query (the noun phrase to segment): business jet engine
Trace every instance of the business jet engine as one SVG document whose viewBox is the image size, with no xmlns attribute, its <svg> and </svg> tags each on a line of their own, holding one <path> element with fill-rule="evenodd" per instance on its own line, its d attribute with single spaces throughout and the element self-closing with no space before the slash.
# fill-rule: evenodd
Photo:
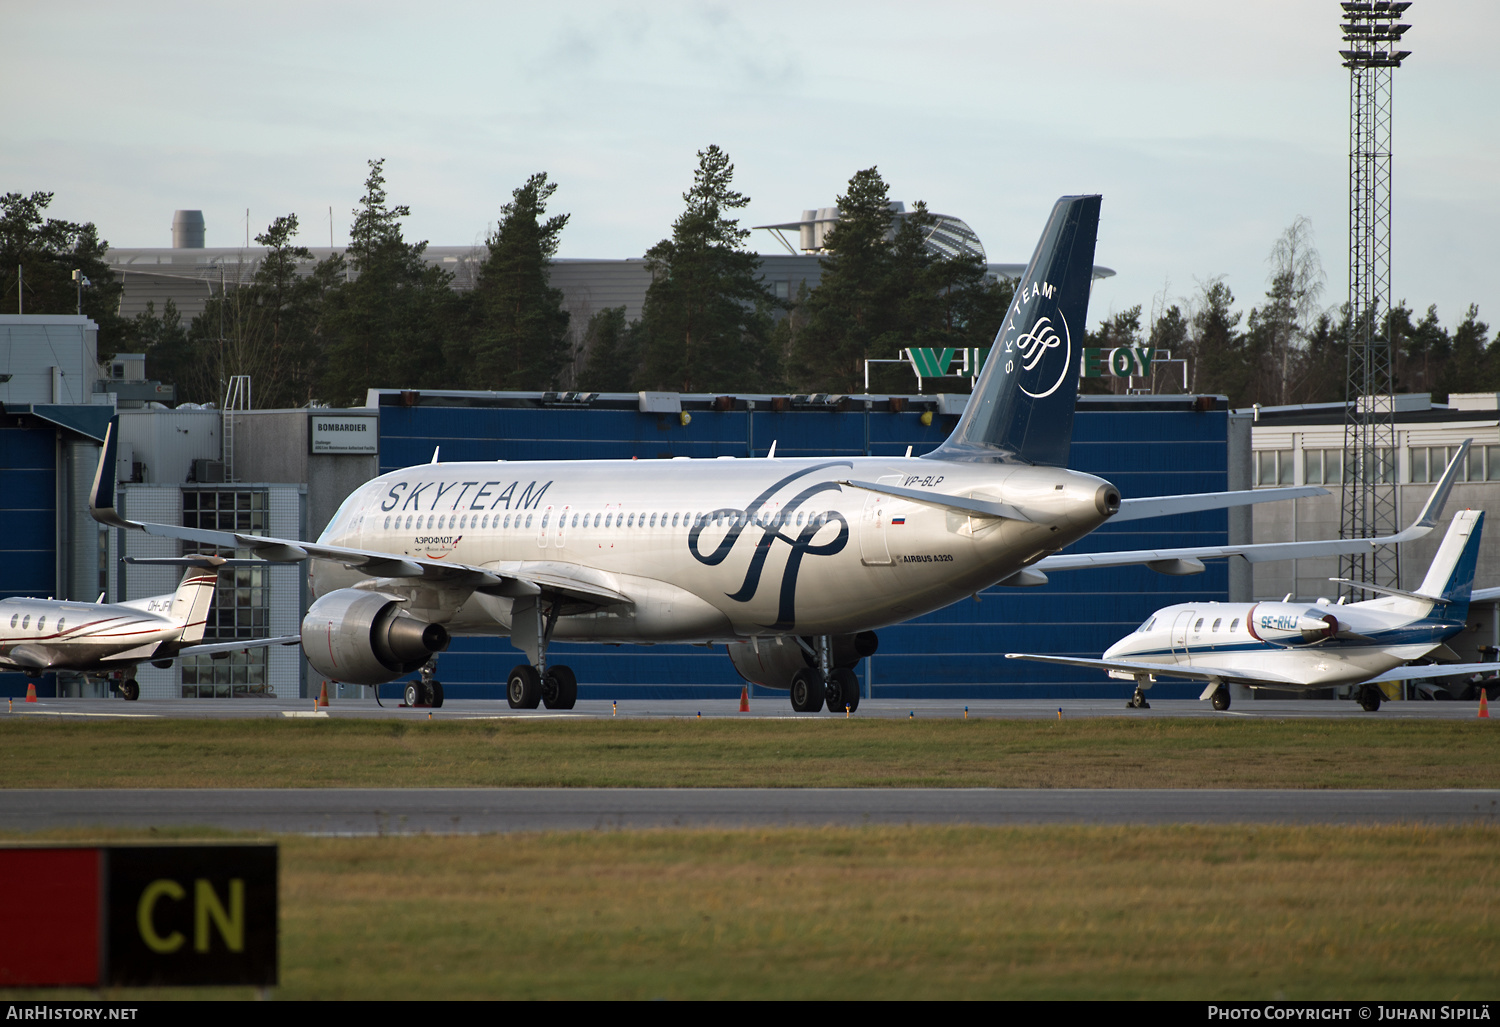
<svg viewBox="0 0 1500 1027">
<path fill-rule="evenodd" d="M 1247 623 L 1253 637 L 1275 645 L 1288 646 L 1321 642 L 1335 637 L 1342 628 L 1333 614 L 1297 604 L 1267 602 L 1255 605 L 1248 614 Z"/>
<path fill-rule="evenodd" d="M 777 636 L 770 638 L 759 638 L 752 644 L 736 644 L 728 647 L 730 658 L 741 677 L 752 683 L 775 689 L 790 690 L 793 677 L 800 669 L 817 666 L 817 661 L 791 636 Z M 862 657 L 873 655 L 878 649 L 878 638 L 874 632 L 867 631 L 855 634 L 831 636 L 832 667 L 837 668 L 853 668 Z M 817 638 L 803 639 L 816 652 Z"/>
<path fill-rule="evenodd" d="M 312 605 L 301 625 L 303 651 L 309 663 L 320 673 L 340 682 L 375 686 L 419 669 L 434 654 L 447 649 L 451 637 L 441 624 L 429 623 L 403 612 L 400 598 L 361 589 L 340 589 L 323 596 Z"/>
</svg>

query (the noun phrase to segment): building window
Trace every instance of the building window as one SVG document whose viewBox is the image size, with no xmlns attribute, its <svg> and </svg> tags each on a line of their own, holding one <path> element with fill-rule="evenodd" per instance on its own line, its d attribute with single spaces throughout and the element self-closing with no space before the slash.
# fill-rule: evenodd
<svg viewBox="0 0 1500 1027">
<path fill-rule="evenodd" d="M 248 566 L 220 570 L 213 604 L 209 610 L 204 638 L 206 642 L 259 639 L 269 635 L 270 593 L 266 567 Z M 224 698 L 268 695 L 268 653 L 264 647 L 213 659 L 210 655 L 181 658 L 182 694 L 184 698 Z M 268 494 L 264 491 L 237 489 L 183 489 L 183 522 L 186 527 L 264 535 L 268 527 Z M 243 547 L 232 552 L 235 558 L 253 558 L 252 550 Z M 186 553 L 214 551 L 214 547 L 185 545 Z"/>
<path fill-rule="evenodd" d="M 1423 483 L 1433 482 L 1440 478 L 1448 463 L 1457 454 L 1458 446 L 1442 447 L 1411 447 L 1408 452 L 1410 482 Z M 1460 465 L 1456 478 L 1458 482 L 1500 481 L 1500 446 L 1475 446 L 1471 445 L 1464 463 Z"/>
<path fill-rule="evenodd" d="M 1295 455 L 1293 450 L 1264 450 L 1256 453 L 1256 484 L 1264 486 L 1295 484 Z"/>
<path fill-rule="evenodd" d="M 1304 483 L 1310 485 L 1333 484 L 1341 484 L 1343 480 L 1343 451 L 1338 449 L 1304 450 Z"/>
</svg>

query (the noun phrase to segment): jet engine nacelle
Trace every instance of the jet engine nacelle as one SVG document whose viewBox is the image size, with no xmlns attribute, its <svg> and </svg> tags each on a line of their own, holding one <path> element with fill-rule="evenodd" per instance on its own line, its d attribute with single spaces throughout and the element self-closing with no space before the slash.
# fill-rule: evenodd
<svg viewBox="0 0 1500 1027">
<path fill-rule="evenodd" d="M 340 589 L 323 596 L 312 605 L 301 625 L 302 648 L 309 663 L 320 673 L 340 682 L 377 686 L 419 669 L 433 654 L 447 649 L 451 637 L 441 624 L 429 623 L 402 612 L 402 602 L 388 595 L 356 589 Z"/>
<path fill-rule="evenodd" d="M 803 668 L 816 666 L 816 661 L 790 636 L 778 636 L 770 639 L 760 638 L 753 644 L 736 644 L 728 647 L 730 658 L 741 677 L 752 683 L 775 689 L 790 690 L 792 676 Z M 879 646 L 876 633 L 867 631 L 848 635 L 832 636 L 832 659 L 834 667 L 853 667 L 860 659 L 874 654 Z M 815 639 L 805 639 L 811 645 L 815 645 Z"/>
<path fill-rule="evenodd" d="M 1259 603 L 1252 608 L 1248 617 L 1248 625 L 1253 636 L 1265 642 L 1286 645 L 1309 644 L 1332 638 L 1341 630 L 1337 619 L 1331 614 L 1297 604 L 1279 603 Z"/>
</svg>

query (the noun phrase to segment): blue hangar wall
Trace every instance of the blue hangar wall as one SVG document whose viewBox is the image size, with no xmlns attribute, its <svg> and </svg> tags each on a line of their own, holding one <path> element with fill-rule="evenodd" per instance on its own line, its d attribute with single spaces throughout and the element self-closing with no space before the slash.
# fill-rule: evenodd
<svg viewBox="0 0 1500 1027">
<path fill-rule="evenodd" d="M 477 399 L 385 394 L 380 405 L 380 472 L 429 461 L 438 446 L 442 460 L 523 460 L 764 457 L 774 441 L 778 456 L 902 455 L 910 445 L 918 456 L 941 443 L 957 417 L 934 415 L 928 427 L 920 423 L 932 397 L 911 397 L 906 410 L 892 413 L 884 399 L 837 408 L 776 410 L 762 397 L 751 410 L 742 398 L 722 410 L 682 397 L 691 422 L 684 426 L 676 414 L 641 413 L 634 397 L 580 408 L 547 407 L 535 398 Z M 1003 659 L 1006 651 L 1095 656 L 1161 606 L 1182 601 L 1228 601 L 1228 571 L 1221 560 L 1199 575 L 1169 578 L 1140 567 L 1054 573 L 1048 585 L 1034 588 L 990 588 L 974 598 L 881 631 L 879 651 L 858 668 L 865 695 L 890 698 L 1096 698 L 1127 695 L 1133 686 L 1090 671 Z M 1082 397 L 1075 420 L 1071 467 L 1107 478 L 1128 498 L 1228 489 L 1229 417 L 1222 400 L 1195 404 L 1193 397 Z M 548 654 L 575 669 L 583 699 L 737 697 L 743 684 L 722 649 L 666 645 L 613 647 L 557 643 Z M 1227 544 L 1228 514 L 1218 511 L 1107 525 L 1073 546 L 1072 552 Z M 504 679 L 523 655 L 504 638 L 463 638 L 439 659 L 439 675 L 450 698 L 504 698 Z M 1199 686 L 1162 682 L 1151 693 L 1158 698 L 1196 698 Z M 382 696 L 399 696 L 401 684 L 383 685 Z M 754 695 L 786 697 L 784 692 L 756 688 Z"/>
</svg>

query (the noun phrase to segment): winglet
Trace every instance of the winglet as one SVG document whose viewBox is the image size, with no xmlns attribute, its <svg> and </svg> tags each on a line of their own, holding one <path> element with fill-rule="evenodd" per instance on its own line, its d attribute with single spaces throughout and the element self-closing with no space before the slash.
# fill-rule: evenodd
<svg viewBox="0 0 1500 1027">
<path fill-rule="evenodd" d="M 1430 529 L 1436 525 L 1456 478 L 1458 470 L 1473 440 L 1470 438 L 1463 442 L 1436 485 L 1413 525 Z"/>
<path fill-rule="evenodd" d="M 118 514 L 115 507 L 117 468 L 118 432 L 119 423 L 117 416 L 111 422 L 107 430 L 90 495 L 90 513 L 96 521 L 111 526 L 125 528 L 139 528 L 139 524 L 125 519 Z"/>
</svg>

